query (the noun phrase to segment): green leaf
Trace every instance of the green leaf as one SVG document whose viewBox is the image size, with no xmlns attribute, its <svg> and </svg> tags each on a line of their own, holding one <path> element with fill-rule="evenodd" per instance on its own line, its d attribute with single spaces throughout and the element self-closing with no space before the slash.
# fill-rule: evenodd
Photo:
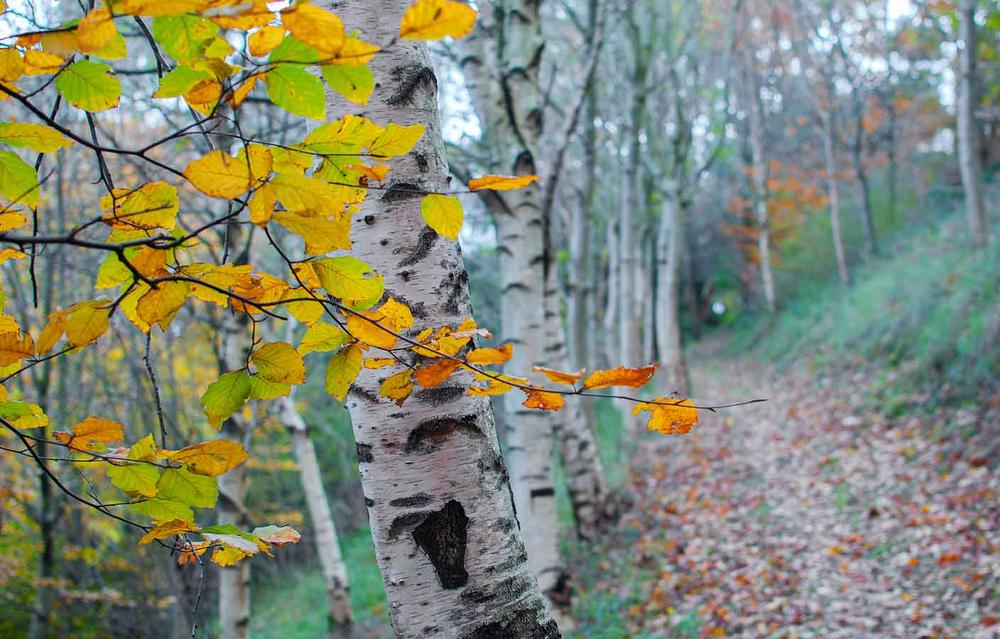
<svg viewBox="0 0 1000 639">
<path fill-rule="evenodd" d="M 457 197 L 438 194 L 429 194 L 422 199 L 421 206 L 422 216 L 427 225 L 437 233 L 453 241 L 457 240 L 460 231 L 462 227 L 464 217 L 462 205 Z"/>
<path fill-rule="evenodd" d="M 374 77 L 370 69 L 364 65 L 325 65 L 321 68 L 323 77 L 330 88 L 342 95 L 345 99 L 358 104 L 366 104 L 374 88 Z"/>
<path fill-rule="evenodd" d="M 343 330 L 337 326 L 323 322 L 317 322 L 308 328 L 302 338 L 297 350 L 303 355 L 313 352 L 326 352 L 336 350 L 351 340 L 350 336 Z"/>
<path fill-rule="evenodd" d="M 278 63 L 307 65 L 317 63 L 320 59 L 320 55 L 318 50 L 308 45 L 294 37 L 289 35 L 276 47 L 272 50 L 268 58 L 269 63 L 274 64 Z"/>
<path fill-rule="evenodd" d="M 368 308 L 380 300 L 384 289 L 383 277 L 377 274 L 364 262 L 352 256 L 342 256 L 312 261 L 313 268 L 324 288 L 330 296 L 340 298 L 342 302 L 356 308 Z"/>
<path fill-rule="evenodd" d="M 291 384 L 270 381 L 259 375 L 255 375 L 250 377 L 251 386 L 250 399 L 270 400 L 286 396 L 291 392 Z"/>
<path fill-rule="evenodd" d="M 136 493 L 150 498 L 157 494 L 157 483 L 160 477 L 160 469 L 155 465 L 139 462 L 108 465 L 107 471 L 108 477 L 115 486 L 127 493 Z"/>
<path fill-rule="evenodd" d="M 155 521 L 160 522 L 176 520 L 181 520 L 189 523 L 194 522 L 194 514 L 190 506 L 176 501 L 156 498 L 134 503 L 130 506 L 137 512 L 148 516 Z"/>
<path fill-rule="evenodd" d="M 215 506 L 218 496 L 218 491 L 215 478 L 193 473 L 183 468 L 165 469 L 157 485 L 159 497 L 183 503 L 194 507 L 211 508 Z"/>
<path fill-rule="evenodd" d="M 34 206 L 39 202 L 39 185 L 35 168 L 21 160 L 19 156 L 10 151 L 0 151 L 0 193 L 13 203 L 19 203 Z"/>
<path fill-rule="evenodd" d="M 316 76 L 302 68 L 290 66 L 279 66 L 266 74 L 265 79 L 270 99 L 276 105 L 296 115 L 318 120 L 324 119 L 326 111 L 325 93 L 322 81 Z"/>
<path fill-rule="evenodd" d="M 111 74 L 111 67 L 103 63 L 83 59 L 75 62 L 64 69 L 55 80 L 57 90 L 69 102 L 76 107 L 89 111 L 103 111 L 117 106 L 121 92 L 120 80 Z"/>
<path fill-rule="evenodd" d="M 256 368 L 258 375 L 270 381 L 283 384 L 302 384 L 305 378 L 305 369 L 302 357 L 288 342 L 274 342 L 263 345 L 254 351 L 251 357 L 251 361 Z"/>
<path fill-rule="evenodd" d="M 71 146 L 73 142 L 58 131 L 48 126 L 36 124 L 12 122 L 10 123 L 0 123 L 0 143 L 14 147 L 27 148 L 44 153 L 50 153 L 59 149 Z"/>
<path fill-rule="evenodd" d="M 178 62 L 194 61 L 204 57 L 208 46 L 212 43 L 218 30 L 218 26 L 203 18 L 192 15 L 183 15 L 179 16 L 161 16 L 153 19 L 153 31 L 154 37 L 164 51 Z"/>
<path fill-rule="evenodd" d="M 210 424 L 217 429 L 221 427 L 222 422 L 227 419 L 243 406 L 249 396 L 251 386 L 249 376 L 244 369 L 227 373 L 211 384 L 201 398 L 201 404 Z"/>
<path fill-rule="evenodd" d="M 49 423 L 49 418 L 38 404 L 21 402 L 21 401 L 4 400 L 6 401 L 0 401 L 0 417 L 19 428 L 35 428 L 45 426 Z"/>
<path fill-rule="evenodd" d="M 160 84 L 158 89 L 153 95 L 154 98 L 170 98 L 180 96 L 186 93 L 190 90 L 199 82 L 213 77 L 209 71 L 194 69 L 190 67 L 180 65 L 160 79 Z"/>
</svg>

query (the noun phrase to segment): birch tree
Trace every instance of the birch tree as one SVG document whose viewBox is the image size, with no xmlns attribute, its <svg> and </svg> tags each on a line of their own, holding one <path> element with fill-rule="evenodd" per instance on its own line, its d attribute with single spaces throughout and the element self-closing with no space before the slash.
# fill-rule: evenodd
<svg viewBox="0 0 1000 639">
<path fill-rule="evenodd" d="M 975 20 L 976 4 L 975 0 L 959 0 L 957 9 L 959 20 L 961 46 L 959 58 L 958 98 L 956 103 L 959 163 L 965 199 L 965 205 L 971 240 L 974 247 L 984 247 L 987 242 L 987 221 L 981 183 L 981 129 L 976 117 L 976 110 L 978 105 L 979 87 L 977 41 L 977 29 Z"/>
</svg>

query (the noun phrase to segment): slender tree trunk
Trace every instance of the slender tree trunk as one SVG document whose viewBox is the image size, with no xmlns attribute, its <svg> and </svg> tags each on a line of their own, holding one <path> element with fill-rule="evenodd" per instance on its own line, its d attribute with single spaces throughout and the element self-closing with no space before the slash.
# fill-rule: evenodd
<svg viewBox="0 0 1000 639">
<path fill-rule="evenodd" d="M 604 351 L 605 365 L 609 366 L 614 362 L 620 362 L 621 358 L 618 349 L 617 333 L 618 319 L 620 278 L 621 268 L 617 228 L 616 220 L 608 219 L 606 229 L 607 269 L 607 284 L 603 319 L 604 327 Z"/>
<path fill-rule="evenodd" d="M 827 179 L 827 186 L 829 202 L 831 229 L 835 257 L 840 280 L 846 285 L 850 285 L 850 278 L 847 266 L 841 232 L 840 219 L 839 190 L 837 178 L 837 164 L 835 152 L 832 114 L 829 108 L 824 108 L 821 112 L 823 131 L 824 156 Z M 832 96 L 832 91 L 828 94 Z"/>
<path fill-rule="evenodd" d="M 250 611 L 250 561 L 242 561 L 234 566 L 219 569 L 219 639 L 246 639 L 249 635 Z M 245 463 L 218 477 L 219 498 L 217 505 L 218 524 L 232 523 L 241 529 L 246 529 L 250 523 L 245 503 L 248 486 Z M 237 370 L 245 366 L 249 337 L 247 333 L 248 318 L 242 314 L 227 316 L 222 325 L 222 363 L 225 371 Z M 251 434 L 251 424 L 239 411 L 223 423 L 220 435 L 238 442 L 248 450 Z M 243 236 L 234 223 L 229 234 L 233 246 L 238 245 Z"/>
<path fill-rule="evenodd" d="M 978 102 L 977 38 L 974 16 L 976 3 L 972 0 L 960 0 L 958 9 L 961 37 L 963 44 L 960 54 L 959 96 L 957 102 L 957 119 L 959 160 L 971 240 L 974 247 L 986 246 L 988 236 L 986 213 L 981 186 L 980 128 L 975 113 Z"/>
<path fill-rule="evenodd" d="M 293 396 L 282 399 L 281 410 L 281 420 L 291 436 L 293 452 L 300 468 L 300 477 L 307 506 L 313 526 L 316 548 L 326 587 L 328 606 L 328 620 L 332 628 L 344 635 L 348 635 L 353 620 L 349 592 L 349 583 L 347 569 L 341 554 L 336 528 L 330 508 L 310 430 L 295 406 Z"/>
<path fill-rule="evenodd" d="M 399 364 L 378 370 L 364 369 L 348 396 L 363 484 L 375 547 L 396 635 L 403 638 L 466 637 L 550 638 L 560 636 L 529 565 L 513 510 L 509 481 L 487 399 L 465 395 L 472 375 L 461 371 L 441 387 L 416 391 L 402 407 L 377 394 L 381 380 L 408 369 Z M 368 197 L 355 218 L 352 233 L 354 254 L 383 275 L 388 294 L 404 296 L 419 321 L 413 329 L 458 324 L 471 315 L 465 270 L 458 245 L 435 234 L 422 223 L 419 198 L 411 194 L 414 187 L 436 191 L 449 190 L 437 111 L 437 84 L 425 45 L 402 39 L 376 56 L 370 64 L 377 86 L 363 113 L 377 123 L 423 124 L 428 130 L 412 152 L 392 161 L 385 194 Z M 359 29 L 367 41 L 380 43 L 394 40 L 406 0 L 350 0 L 336 5 L 349 30 Z M 531 216 L 530 207 L 514 208 L 514 218 Z M 540 311 L 533 330 L 541 334 L 542 318 Z M 539 237 L 540 226 L 528 228 Z M 551 427 L 546 438 L 551 449 Z"/>
<path fill-rule="evenodd" d="M 754 208 L 758 233 L 757 239 L 762 285 L 766 307 L 769 312 L 774 312 L 776 305 L 776 298 L 771 265 L 769 214 L 767 183 L 767 170 L 764 152 L 764 120 L 758 81 L 752 65 L 752 54 L 748 47 L 747 51 L 748 63 L 748 72 L 751 76 L 749 132 L 751 151 L 751 174 L 754 196 Z"/>
<path fill-rule="evenodd" d="M 864 150 L 865 136 L 863 120 L 864 116 L 864 108 L 860 91 L 857 86 L 852 86 L 852 99 L 854 107 L 855 129 L 851 153 L 855 176 L 860 190 L 859 197 L 861 205 L 859 209 L 864 241 L 864 252 L 867 257 L 872 257 L 878 254 L 878 246 L 871 203 L 870 182 L 864 163 Z"/>
<path fill-rule="evenodd" d="M 689 380 L 683 347 L 679 313 L 679 274 L 682 226 L 682 196 L 675 180 L 668 184 L 657 233 L 657 258 L 656 262 L 657 280 L 655 321 L 656 335 L 661 365 L 660 373 L 668 390 L 685 397 L 689 391 Z"/>
</svg>

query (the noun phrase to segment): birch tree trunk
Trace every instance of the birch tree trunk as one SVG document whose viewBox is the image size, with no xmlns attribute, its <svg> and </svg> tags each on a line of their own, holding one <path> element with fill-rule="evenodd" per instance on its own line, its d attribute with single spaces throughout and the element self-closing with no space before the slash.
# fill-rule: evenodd
<svg viewBox="0 0 1000 639">
<path fill-rule="evenodd" d="M 987 220 L 980 180 L 981 172 L 980 138 L 981 134 L 976 118 L 975 110 L 978 103 L 977 38 L 975 20 L 975 0 L 960 0 L 958 8 L 961 39 L 959 93 L 957 104 L 957 124 L 959 160 L 971 240 L 974 247 L 984 247 L 987 242 Z"/>
<path fill-rule="evenodd" d="M 480 6 L 480 19 L 473 34 L 460 41 L 463 71 L 473 102 L 503 173 L 511 175 L 538 174 L 538 145 L 542 132 L 542 98 L 538 77 L 542 56 L 540 2 L 536 0 L 513 0 L 495 8 L 487 2 Z M 554 436 L 554 413 L 524 408 L 520 394 L 509 393 L 503 397 L 507 451 L 515 506 L 530 564 L 561 628 L 568 628 L 568 576 L 559 557 L 553 462 Z M 545 274 L 547 222 L 544 218 L 542 188 L 537 184 L 494 198 L 493 216 L 497 229 L 501 287 L 501 316 L 504 339 L 514 344 L 513 356 L 505 368 L 510 374 L 524 376 L 535 366 L 552 366 L 546 355 Z"/>
<path fill-rule="evenodd" d="M 836 174 L 837 170 L 837 164 L 834 143 L 833 118 L 829 107 L 821 108 L 821 115 L 823 130 L 824 160 L 826 169 L 832 239 L 839 278 L 845 286 L 850 284 L 850 278 L 847 266 L 842 238 L 840 222 L 839 188 Z M 828 96 L 833 97 L 833 92 L 828 90 Z"/>
<path fill-rule="evenodd" d="M 242 561 L 234 566 L 219 569 L 219 639 L 246 639 L 249 635 L 250 611 L 250 561 Z M 248 487 L 245 463 L 219 476 L 218 483 L 217 519 L 219 524 L 232 523 L 241 529 L 246 530 L 250 523 L 245 503 Z M 245 366 L 249 341 L 246 329 L 248 321 L 245 315 L 241 313 L 226 317 L 221 328 L 222 338 L 222 368 L 226 371 L 236 370 Z M 236 441 L 248 450 L 251 433 L 251 424 L 238 412 L 223 423 L 220 434 L 224 438 Z M 237 245 L 243 236 L 236 224 L 232 224 L 229 233 L 231 245 Z"/>
<path fill-rule="evenodd" d="M 614 362 L 620 362 L 617 337 L 619 295 L 621 266 L 619 256 L 618 234 L 616 228 L 616 222 L 612 219 L 608 219 L 606 223 L 607 275 L 607 282 L 604 312 L 603 316 L 604 332 L 604 366 L 610 366 Z"/>
<path fill-rule="evenodd" d="M 665 381 L 665 387 L 681 396 L 688 396 L 689 380 L 683 348 L 679 314 L 679 272 L 682 230 L 681 206 L 681 193 L 675 180 L 667 184 L 667 192 L 658 227 L 656 261 L 657 278 L 655 324 L 661 367 L 659 372 Z"/>
<path fill-rule="evenodd" d="M 528 562 L 513 509 L 509 482 L 488 401 L 464 394 L 472 375 L 463 371 L 440 387 L 416 391 L 402 407 L 377 394 L 381 380 L 406 369 L 401 364 L 376 370 L 364 369 L 347 398 L 355 433 L 362 483 L 395 635 L 406 638 L 461 637 L 471 639 L 493 637 L 548 638 L 560 636 Z M 416 331 L 426 326 L 456 325 L 471 315 L 466 274 L 458 245 L 442 238 L 424 225 L 415 189 L 449 191 L 437 110 L 436 80 L 425 45 L 401 39 L 375 57 L 370 65 L 377 86 L 363 112 L 376 123 L 423 124 L 428 131 L 408 155 L 393 160 L 386 191 L 368 197 L 355 219 L 352 232 L 353 254 L 384 275 L 387 293 L 404 298 L 417 319 Z M 365 40 L 377 43 L 394 41 L 406 2 L 402 0 L 350 0 L 336 5 L 349 30 L 359 29 Z M 541 308 L 534 329 L 541 335 Z M 531 227 L 537 237 L 541 228 Z"/>
<path fill-rule="evenodd" d="M 316 548 L 325 584 L 328 604 L 328 623 L 337 630 L 349 634 L 353 619 L 349 594 L 349 583 L 347 569 L 342 557 L 335 525 L 330 508 L 310 430 L 295 406 L 292 395 L 282 399 L 280 418 L 291 437 L 293 453 L 299 465 L 301 483 L 313 526 Z"/>
<path fill-rule="evenodd" d="M 756 221 L 758 229 L 758 249 L 763 292 L 767 310 L 774 313 L 776 300 L 771 264 L 769 214 L 767 183 L 767 169 L 764 151 L 764 120 L 758 81 L 752 62 L 752 51 L 747 47 L 747 70 L 750 75 L 750 113 L 748 121 L 751 152 L 751 177 L 754 197 L 753 202 Z"/>
</svg>

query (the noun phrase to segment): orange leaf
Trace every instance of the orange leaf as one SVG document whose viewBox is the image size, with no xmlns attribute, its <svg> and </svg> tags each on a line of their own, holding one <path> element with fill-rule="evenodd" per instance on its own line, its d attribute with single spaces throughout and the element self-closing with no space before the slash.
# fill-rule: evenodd
<svg viewBox="0 0 1000 639">
<path fill-rule="evenodd" d="M 390 399 L 394 400 L 397 405 L 401 406 L 413 390 L 413 371 L 408 369 L 387 378 L 380 386 L 379 394 Z"/>
<path fill-rule="evenodd" d="M 458 367 L 461 362 L 451 359 L 446 359 L 428 366 L 424 366 L 417 370 L 415 374 L 417 383 L 426 388 L 430 388 L 435 387 L 445 382 Z"/>
<path fill-rule="evenodd" d="M 124 437 L 123 423 L 90 416 L 72 427 L 72 433 L 57 432 L 53 433 L 53 438 L 65 446 L 82 450 L 96 450 L 107 444 L 122 441 Z"/>
<path fill-rule="evenodd" d="M 466 358 L 470 364 L 481 365 L 501 364 L 510 360 L 512 356 L 513 346 L 511 343 L 503 344 L 499 349 L 487 348 L 477 349 L 469 352 Z"/>
<path fill-rule="evenodd" d="M 669 435 L 674 434 L 686 434 L 698 423 L 698 413 L 693 403 L 688 399 L 668 398 L 664 397 L 652 401 L 636 404 L 633 409 L 633 414 L 637 414 L 641 411 L 649 411 L 651 414 L 647 429 Z"/>
<path fill-rule="evenodd" d="M 140 539 L 139 544 L 144 545 L 156 540 L 166 539 L 181 534 L 198 530 L 197 526 L 193 524 L 179 519 L 175 519 L 167 522 L 161 523 L 156 526 L 148 532 Z"/>
<path fill-rule="evenodd" d="M 538 366 L 534 366 L 531 372 L 541 373 L 554 383 L 570 385 L 574 385 L 583 375 L 587 369 L 581 369 L 575 373 L 569 373 Z"/>
<path fill-rule="evenodd" d="M 583 384 L 583 389 L 597 389 L 618 386 L 626 386 L 634 388 L 640 388 L 648 382 L 656 371 L 658 364 L 651 364 L 647 366 L 636 368 L 620 367 L 604 370 L 596 370 L 587 377 Z"/>
<path fill-rule="evenodd" d="M 522 389 L 526 396 L 526 398 L 522 405 L 528 408 L 555 411 L 560 410 L 564 405 L 564 399 L 562 395 L 554 392 L 537 389 Z"/>
<path fill-rule="evenodd" d="M 468 186 L 471 191 L 488 190 L 502 191 L 520 189 L 540 179 L 538 175 L 512 176 L 486 175 L 469 181 Z"/>
</svg>

